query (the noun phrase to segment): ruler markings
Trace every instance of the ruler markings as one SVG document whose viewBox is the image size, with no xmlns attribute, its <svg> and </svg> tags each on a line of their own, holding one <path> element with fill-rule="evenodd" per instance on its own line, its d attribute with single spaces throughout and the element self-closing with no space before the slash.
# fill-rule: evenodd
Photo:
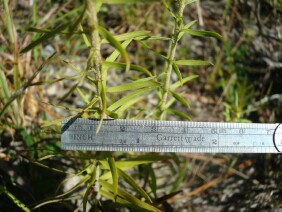
<svg viewBox="0 0 282 212">
<path fill-rule="evenodd" d="M 65 149 L 127 151 L 147 151 L 166 152 L 170 151 L 175 152 L 251 152 L 267 152 L 274 153 L 281 152 L 282 146 L 282 128 L 280 124 L 235 123 L 192 122 L 168 121 L 142 120 L 104 120 L 101 130 L 97 136 L 95 132 L 100 120 L 83 119 L 79 118 L 62 121 L 62 148 Z"/>
</svg>

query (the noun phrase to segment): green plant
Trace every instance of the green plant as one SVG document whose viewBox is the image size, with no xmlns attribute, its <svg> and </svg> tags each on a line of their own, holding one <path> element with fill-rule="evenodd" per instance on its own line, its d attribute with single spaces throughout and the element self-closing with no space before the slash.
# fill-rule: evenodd
<svg viewBox="0 0 282 212">
<path fill-rule="evenodd" d="M 34 59 L 38 60 L 38 49 L 44 42 L 58 35 L 68 39 L 81 39 L 81 49 L 88 52 L 88 56 L 85 68 L 77 67 L 71 62 L 64 59 L 57 59 L 72 68 L 77 74 L 46 80 L 33 82 L 36 76 L 44 67 L 45 62 L 26 82 L 19 85 L 15 84 L 14 95 L 9 94 L 7 80 L 2 72 L 0 76 L 2 84 L 1 95 L 5 96 L 5 103 L 1 112 L 0 119 L 11 114 L 15 110 L 14 119 L 18 117 L 17 108 L 13 109 L 15 102 L 19 102 L 25 90 L 33 86 L 49 85 L 61 81 L 71 81 L 75 82 L 60 99 L 60 104 L 72 94 L 77 93 L 85 104 L 82 108 L 61 105 L 50 102 L 43 102 L 47 105 L 69 111 L 70 116 L 51 121 L 45 118 L 42 127 L 55 134 L 59 132 L 60 123 L 62 119 L 80 116 L 87 118 L 98 118 L 101 125 L 104 118 L 140 118 L 167 119 L 168 114 L 176 115 L 183 119 L 191 120 L 188 114 L 173 108 L 176 102 L 189 109 L 189 105 L 183 96 L 177 89 L 198 76 L 194 75 L 183 76 L 180 66 L 199 66 L 212 65 L 210 61 L 199 60 L 177 59 L 177 46 L 182 37 L 186 35 L 222 38 L 218 33 L 192 29 L 196 21 L 185 24 L 183 14 L 185 7 L 196 1 L 192 0 L 179 0 L 172 6 L 164 0 L 162 2 L 164 6 L 173 19 L 174 26 L 172 35 L 168 37 L 153 35 L 147 30 L 129 32 L 115 36 L 108 30 L 100 25 L 98 17 L 99 11 L 103 8 L 103 4 L 129 3 L 129 1 L 118 1 L 112 0 L 102 1 L 86 0 L 83 4 L 55 18 L 43 28 L 31 27 L 27 30 L 37 33 L 41 36 L 33 35 L 33 41 L 22 49 L 20 53 L 24 54 L 32 50 Z M 157 192 L 157 183 L 154 169 L 151 164 L 160 161 L 166 162 L 172 158 L 168 155 L 148 154 L 133 156 L 125 153 L 121 155 L 105 152 L 88 155 L 82 152 L 67 153 L 58 151 L 58 144 L 49 145 L 47 152 L 38 153 L 37 146 L 39 142 L 36 137 L 30 137 L 26 131 L 22 129 L 21 133 L 28 146 L 32 151 L 32 157 L 28 158 L 30 164 L 44 168 L 50 171 L 64 174 L 65 178 L 58 187 L 56 194 L 27 206 L 22 203 L 15 197 L 11 198 L 19 207 L 36 209 L 46 205 L 62 202 L 69 204 L 69 200 L 82 199 L 81 206 L 85 212 L 89 201 L 94 208 L 105 207 L 115 208 L 120 207 L 127 207 L 137 210 L 159 211 L 160 205 L 177 192 L 187 167 L 187 161 L 180 167 L 181 171 L 176 182 L 172 185 L 171 194 L 166 195 L 159 202 Z M 162 66 L 156 66 L 154 70 L 138 65 L 130 63 L 130 57 L 125 49 L 136 42 L 140 47 L 153 54 L 162 61 Z M 60 157 L 72 161 L 74 171 L 69 172 L 67 168 L 54 167 L 47 162 Z M 109 87 L 107 83 L 109 72 L 123 70 L 121 77 L 127 82 Z M 135 168 L 143 169 L 147 177 L 141 176 L 148 185 L 143 188 L 138 185 L 137 180 L 126 171 Z M 169 48 L 161 53 L 149 46 L 151 41 L 168 43 Z M 158 100 L 155 108 L 143 108 L 147 101 L 144 97 L 150 93 Z M 103 61 L 101 53 L 101 46 L 110 44 L 113 48 L 112 53 Z M 74 177 L 79 177 L 79 182 L 67 191 L 62 191 L 63 185 Z M 14 83 L 18 83 L 19 75 L 17 66 L 14 72 Z M 125 189 L 119 184 L 121 178 L 130 188 Z M 114 206 L 103 200 L 101 196 L 114 201 Z M 172 82 L 172 75 L 174 71 L 178 78 L 177 82 Z M 3 0 L 8 18 L 8 1 Z M 36 23 L 36 13 L 34 12 L 32 23 Z M 52 55 L 47 62 L 53 61 Z M 178 160 L 174 154 L 174 161 Z M 33 11 L 37 10 L 34 4 Z M 51 150 L 55 154 L 50 154 Z M 13 42 L 12 35 L 10 39 Z"/>
</svg>

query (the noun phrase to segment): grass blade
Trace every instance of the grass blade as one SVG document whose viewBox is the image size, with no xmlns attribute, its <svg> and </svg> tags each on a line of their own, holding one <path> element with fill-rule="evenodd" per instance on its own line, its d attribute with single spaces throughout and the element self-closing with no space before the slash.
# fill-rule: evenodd
<svg viewBox="0 0 282 212">
<path fill-rule="evenodd" d="M 179 60 L 175 61 L 175 64 L 179 65 L 190 66 L 200 66 L 213 65 L 212 63 L 208 61 L 198 60 Z"/>
<path fill-rule="evenodd" d="M 215 32 L 200 30 L 184 29 L 183 29 L 180 31 L 194 36 L 205 37 L 214 37 L 220 39 L 222 39 L 222 36 L 219 34 Z"/>
</svg>

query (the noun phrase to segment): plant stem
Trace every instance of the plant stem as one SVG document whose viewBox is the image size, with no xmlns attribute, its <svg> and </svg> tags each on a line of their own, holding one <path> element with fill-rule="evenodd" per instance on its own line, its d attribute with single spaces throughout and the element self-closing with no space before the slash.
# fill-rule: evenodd
<svg viewBox="0 0 282 212">
<path fill-rule="evenodd" d="M 172 63 L 175 57 L 176 48 L 177 48 L 178 37 L 180 32 L 182 28 L 183 13 L 185 6 L 186 5 L 184 0 L 178 0 L 177 3 L 178 3 L 177 12 L 175 18 L 175 23 L 172 37 L 171 39 L 167 57 L 169 59 L 168 60 L 165 65 L 165 73 L 164 84 L 162 92 L 162 98 L 160 104 L 160 113 L 159 118 L 162 120 L 166 118 L 165 115 L 166 105 L 168 98 L 170 82 L 172 70 Z"/>
<path fill-rule="evenodd" d="M 89 66 L 90 66 L 94 69 L 95 77 L 98 83 L 96 85 L 97 95 L 101 97 L 101 86 L 99 86 L 100 82 L 102 78 L 102 59 L 100 49 L 101 44 L 101 40 L 97 28 L 98 24 L 97 11 L 97 6 L 96 8 L 97 2 L 94 0 L 86 0 L 86 8 L 88 25 L 90 30 L 90 42 L 91 46 L 88 60 L 88 69 L 92 69 Z M 101 112 L 103 107 L 103 106 L 101 98 L 100 101 L 100 106 Z"/>
</svg>

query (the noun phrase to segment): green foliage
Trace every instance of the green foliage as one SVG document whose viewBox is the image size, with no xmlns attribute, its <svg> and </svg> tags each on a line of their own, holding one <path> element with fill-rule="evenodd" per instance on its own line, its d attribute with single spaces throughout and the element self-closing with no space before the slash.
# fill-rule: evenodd
<svg viewBox="0 0 282 212">
<path fill-rule="evenodd" d="M 142 154 L 132 158 L 128 153 L 108 153 L 104 152 L 86 153 L 81 151 L 63 152 L 59 150 L 59 141 L 61 121 L 67 118 L 79 116 L 100 119 L 100 127 L 104 118 L 127 118 L 166 119 L 170 116 L 177 116 L 181 119 L 191 121 L 188 111 L 189 105 L 183 92 L 178 91 L 180 87 L 199 76 L 184 71 L 185 66 L 206 66 L 213 65 L 210 61 L 181 58 L 176 54 L 179 45 L 185 34 L 204 37 L 213 37 L 221 39 L 220 35 L 214 32 L 190 29 L 197 21 L 192 21 L 185 25 L 183 15 L 184 7 L 196 1 L 178 1 L 173 5 L 162 0 L 164 7 L 171 16 L 174 26 L 173 33 L 169 36 L 156 34 L 147 30 L 137 30 L 117 35 L 111 30 L 102 25 L 98 14 L 106 4 L 122 4 L 131 5 L 140 1 L 115 0 L 97 1 L 88 0 L 67 12 L 63 10 L 49 20 L 43 26 L 38 24 L 37 3 L 33 3 L 32 14 L 33 26 L 25 30 L 33 33 L 30 43 L 16 41 L 13 33 L 14 25 L 7 0 L 3 0 L 6 23 L 6 28 L 9 39 L 8 44 L 24 43 L 19 52 L 15 52 L 15 58 L 30 54 L 32 59 L 40 62 L 40 52 L 45 44 L 59 38 L 64 40 L 65 51 L 69 52 L 72 48 L 87 55 L 85 68 L 80 67 L 70 60 L 60 58 L 61 53 L 56 57 L 52 54 L 34 71 L 25 76 L 19 61 L 13 66 L 13 80 L 11 84 L 4 73 L 5 67 L 0 66 L 0 85 L 1 109 L 0 114 L 1 128 L 19 130 L 19 135 L 30 152 L 24 161 L 24 166 L 30 166 L 28 170 L 30 175 L 35 170 L 35 177 L 40 182 L 40 171 L 44 171 L 58 174 L 62 177 L 55 178 L 58 184 L 53 185 L 57 188 L 56 192 L 39 195 L 36 201 L 27 206 L 3 186 L 0 187 L 1 191 L 18 207 L 26 211 L 61 203 L 67 208 L 86 211 L 89 204 L 96 209 L 107 202 L 103 199 L 113 200 L 115 204 L 113 210 L 120 206 L 140 211 L 160 211 L 160 205 L 158 201 L 158 182 L 153 164 L 164 163 L 172 158 L 168 155 L 150 154 Z M 69 84 L 56 103 L 47 101 L 42 91 L 37 93 L 41 107 L 47 109 L 40 114 L 39 122 L 31 125 L 39 129 L 39 123 L 41 132 L 34 135 L 26 128 L 20 107 L 29 90 L 34 87 L 45 88 L 57 83 L 64 83 Z M 61 63 L 74 71 L 73 75 L 60 77 L 45 75 L 42 71 L 55 63 Z M 135 64 L 139 60 L 131 60 L 131 53 L 126 50 L 135 45 L 148 54 L 154 55 L 144 64 Z M 184 178 L 188 162 L 185 161 L 175 182 L 172 186 L 171 192 L 177 192 Z M 65 104 L 71 95 L 78 96 L 82 101 L 84 106 L 76 107 Z M 144 169 L 148 177 L 141 179 L 145 186 L 140 186 L 135 173 L 139 169 Z M 160 51 L 150 42 L 158 42 L 168 44 L 169 48 Z M 107 59 L 103 59 L 101 52 L 102 47 L 111 46 Z M 109 86 L 109 75 L 121 79 L 119 84 Z M 156 103 L 153 108 L 146 106 L 150 95 L 154 96 Z M 81 205 L 74 209 L 71 200 L 81 199 Z M 63 116 L 54 114 L 50 108 L 66 112 Z M 68 189 L 63 188 L 74 179 L 80 179 Z M 177 74 L 177 80 L 173 82 L 173 73 Z M 49 77 L 37 80 L 40 75 Z M 184 106 L 184 110 L 180 111 L 179 106 Z M 75 43 L 79 48 L 71 47 Z M 130 186 L 125 188 L 124 182 Z M 158 65 L 157 60 L 163 61 Z"/>
</svg>

